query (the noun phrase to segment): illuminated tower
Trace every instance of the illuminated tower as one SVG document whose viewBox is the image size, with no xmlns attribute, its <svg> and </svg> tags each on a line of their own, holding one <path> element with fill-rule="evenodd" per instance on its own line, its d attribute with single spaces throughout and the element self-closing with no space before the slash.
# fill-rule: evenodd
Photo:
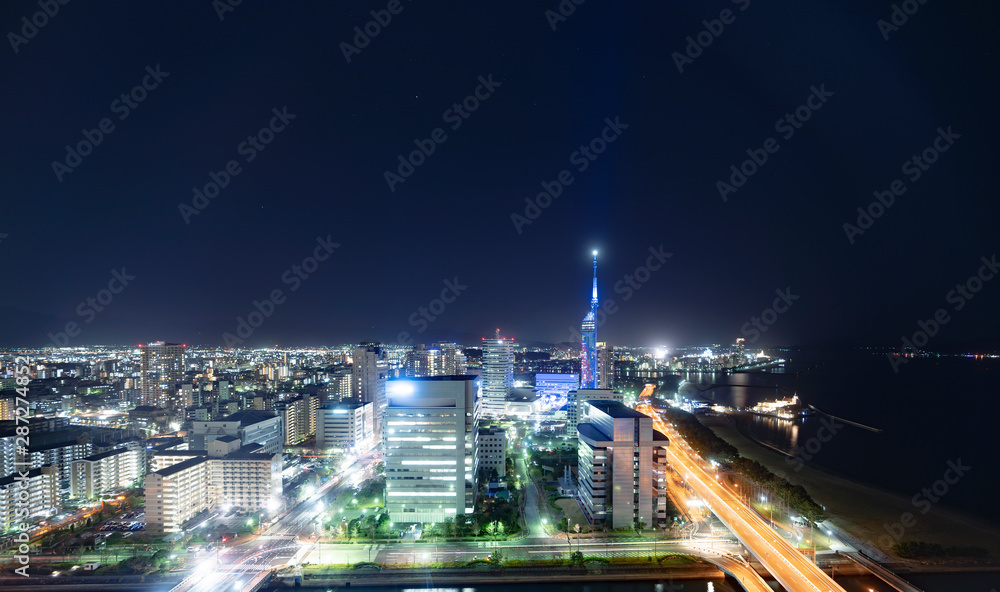
<svg viewBox="0 0 1000 592">
<path fill-rule="evenodd" d="M 597 250 L 592 252 L 594 257 L 593 264 L 593 281 L 592 288 L 591 309 L 582 321 L 581 368 L 580 384 L 581 388 L 597 388 L 597 357 L 596 334 L 596 314 L 599 304 L 597 292 Z"/>
</svg>

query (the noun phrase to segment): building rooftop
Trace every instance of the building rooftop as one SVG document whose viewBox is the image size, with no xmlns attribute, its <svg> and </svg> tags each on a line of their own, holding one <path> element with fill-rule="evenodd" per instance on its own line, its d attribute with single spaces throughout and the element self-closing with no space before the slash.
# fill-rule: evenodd
<svg viewBox="0 0 1000 592">
<path fill-rule="evenodd" d="M 150 473 L 159 475 L 163 477 L 167 477 L 195 466 L 201 463 L 209 461 L 207 457 L 198 456 L 198 457 L 183 461 L 161 470 Z"/>
<path fill-rule="evenodd" d="M 129 449 L 125 448 L 121 448 L 119 449 L 115 449 L 100 453 L 89 456 L 80 460 L 92 461 L 96 461 L 113 456 L 124 453 L 129 452 Z"/>
<path fill-rule="evenodd" d="M 622 403 L 615 401 L 598 401 L 588 401 L 590 405 L 594 407 L 613 418 L 648 418 L 648 416 L 626 406 Z"/>
<path fill-rule="evenodd" d="M 243 410 L 227 416 L 217 421 L 224 422 L 229 422 L 238 421 L 244 426 L 262 422 L 275 418 L 277 416 L 270 412 L 255 410 Z"/>
</svg>

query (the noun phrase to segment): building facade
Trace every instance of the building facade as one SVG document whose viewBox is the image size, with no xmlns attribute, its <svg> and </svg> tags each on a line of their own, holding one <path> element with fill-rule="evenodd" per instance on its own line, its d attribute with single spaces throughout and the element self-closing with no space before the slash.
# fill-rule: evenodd
<svg viewBox="0 0 1000 592">
<path fill-rule="evenodd" d="M 140 378 L 141 400 L 142 404 L 162 408 L 172 408 L 181 406 L 176 387 L 183 381 L 184 369 L 184 358 L 185 346 L 181 344 L 167 343 L 161 341 L 140 345 L 141 371 Z"/>
<path fill-rule="evenodd" d="M 128 488 L 136 484 L 144 473 L 145 459 L 145 451 L 136 447 L 116 449 L 93 455 L 72 462 L 70 474 L 70 498 L 95 499 L 105 494 Z"/>
<path fill-rule="evenodd" d="M 485 417 L 499 417 L 504 416 L 507 396 L 513 385 L 514 343 L 513 338 L 502 338 L 498 329 L 495 338 L 491 339 L 483 338 L 482 371 L 482 384 L 483 392 L 481 413 Z"/>
<path fill-rule="evenodd" d="M 596 342 L 597 353 L 596 357 L 597 363 L 596 388 L 601 389 L 608 389 L 613 388 L 614 380 L 613 357 L 613 348 L 604 342 Z"/>
<path fill-rule="evenodd" d="M 316 447 L 323 453 L 360 455 L 369 452 L 375 444 L 374 413 L 374 403 L 354 400 L 349 400 L 325 404 L 319 411 L 316 439 Z"/>
<path fill-rule="evenodd" d="M 178 532 L 182 529 L 183 525 L 201 512 L 210 509 L 210 466 L 208 457 L 198 456 L 146 475 L 145 486 L 146 519 L 148 531 L 156 535 Z"/>
<path fill-rule="evenodd" d="M 386 508 L 395 523 L 441 522 L 449 517 L 473 512 L 476 492 L 478 416 L 477 407 L 480 388 L 479 381 L 470 376 L 440 376 L 389 381 L 388 390 L 388 404 L 384 420 L 386 495 Z"/>
<path fill-rule="evenodd" d="M 478 441 L 477 445 L 478 455 L 478 471 L 484 471 L 495 470 L 498 477 L 502 478 L 506 474 L 507 438 L 506 430 L 498 428 L 486 428 L 478 430 Z"/>
<path fill-rule="evenodd" d="M 579 425 L 578 446 L 579 462 L 578 467 L 579 497 L 586 516 L 592 524 L 605 524 L 614 529 L 629 528 L 639 525 L 645 528 L 657 527 L 666 522 L 666 464 L 664 448 L 668 445 L 666 436 L 653 429 L 653 419 L 616 401 L 591 401 L 587 403 L 586 422 Z"/>
<path fill-rule="evenodd" d="M 351 379 L 352 391 L 351 397 L 364 402 L 369 402 L 373 403 L 376 445 L 380 444 L 382 440 L 381 430 L 386 406 L 386 384 L 389 370 L 385 349 L 376 342 L 366 342 L 353 349 L 353 362 Z"/>
</svg>

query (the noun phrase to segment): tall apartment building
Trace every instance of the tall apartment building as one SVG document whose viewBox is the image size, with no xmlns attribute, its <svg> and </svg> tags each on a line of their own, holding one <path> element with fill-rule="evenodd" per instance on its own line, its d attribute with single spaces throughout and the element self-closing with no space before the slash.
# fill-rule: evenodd
<svg viewBox="0 0 1000 592">
<path fill-rule="evenodd" d="M 329 384 L 326 389 L 326 395 L 322 403 L 338 402 L 344 399 L 352 398 L 352 369 L 349 367 L 341 367 L 332 371 L 329 378 Z"/>
<path fill-rule="evenodd" d="M 181 404 L 177 394 L 177 385 L 182 382 L 184 371 L 184 358 L 185 346 L 181 344 L 167 343 L 161 341 L 140 345 L 141 372 L 140 377 L 141 401 L 143 405 L 165 408 L 180 407 Z"/>
<path fill-rule="evenodd" d="M 567 411 L 567 433 L 571 438 L 577 436 L 577 424 L 585 421 L 586 405 L 588 401 L 616 401 L 620 403 L 624 403 L 624 393 L 615 391 L 611 389 L 590 389 L 582 388 L 575 391 L 571 391 L 568 396 Z"/>
<path fill-rule="evenodd" d="M 666 464 L 664 448 L 668 445 L 667 437 L 653 428 L 653 419 L 616 401 L 598 401 L 590 400 L 587 405 L 586 416 L 587 422 L 579 424 L 578 447 L 579 497 L 588 520 L 593 524 L 606 524 L 615 529 L 631 527 L 643 523 L 647 528 L 658 526 L 666 521 Z"/>
<path fill-rule="evenodd" d="M 352 397 L 365 402 L 371 402 L 374 406 L 375 435 L 376 445 L 380 445 L 382 438 L 382 422 L 387 402 L 386 393 L 386 382 L 388 378 L 388 364 L 385 350 L 376 342 L 366 342 L 353 349 L 352 384 Z"/>
<path fill-rule="evenodd" d="M 239 446 L 239 442 L 218 440 L 208 444 L 209 468 L 209 494 L 211 507 L 227 508 L 241 508 L 246 511 L 256 511 L 262 509 L 272 508 L 282 494 L 282 453 L 263 453 L 259 445 Z"/>
<path fill-rule="evenodd" d="M 56 467 L 43 467 L 27 471 L 26 479 L 17 473 L 0 477 L 0 533 L 22 524 L 33 524 L 39 519 L 49 517 L 57 512 L 61 504 Z"/>
<path fill-rule="evenodd" d="M 210 509 L 209 498 L 210 465 L 207 457 L 198 456 L 146 475 L 145 484 L 145 493 L 147 530 L 154 534 L 161 534 L 179 532 L 185 523 L 201 512 Z"/>
<path fill-rule="evenodd" d="M 613 347 L 603 342 L 596 342 L 596 369 L 596 388 L 601 389 L 609 389 L 613 387 L 614 376 L 613 365 Z"/>
<path fill-rule="evenodd" d="M 438 376 L 390 381 L 384 431 L 385 443 L 386 507 L 393 521 L 401 523 L 441 522 L 446 518 L 473 512 L 476 492 L 478 416 L 477 407 L 480 386 L 473 376 Z"/>
<path fill-rule="evenodd" d="M 467 375 L 467 370 L 466 357 L 455 342 L 441 342 L 436 345 L 441 353 L 442 362 L 441 375 Z"/>
<path fill-rule="evenodd" d="M 507 397 L 513 385 L 514 342 L 513 338 L 502 338 L 497 328 L 496 337 L 491 339 L 483 338 L 482 371 L 482 380 L 483 396 L 481 413 L 485 417 L 500 417 L 504 415 Z"/>
<path fill-rule="evenodd" d="M 94 499 L 104 494 L 133 486 L 144 474 L 145 451 L 137 447 L 115 449 L 73 461 L 70 473 L 70 498 Z"/>
<path fill-rule="evenodd" d="M 152 466 L 160 468 L 146 475 L 146 506 L 147 528 L 157 534 L 176 532 L 188 521 L 202 511 L 217 508 L 241 508 L 247 511 L 275 509 L 282 493 L 281 452 L 266 453 L 259 444 L 243 445 L 236 437 L 224 436 L 208 442 L 207 450 L 162 450 L 155 453 Z"/>
<path fill-rule="evenodd" d="M 375 444 L 374 427 L 374 403 L 354 400 L 346 400 L 338 403 L 327 403 L 318 411 L 316 446 L 318 450 L 335 454 L 350 454 L 359 455 L 369 452 Z"/>
<path fill-rule="evenodd" d="M 306 394 L 286 401 L 282 401 L 275 404 L 275 410 L 282 419 L 284 445 L 289 446 L 295 445 L 311 437 L 316 433 L 317 423 L 317 412 L 320 406 L 320 399 L 319 395 Z"/>
</svg>

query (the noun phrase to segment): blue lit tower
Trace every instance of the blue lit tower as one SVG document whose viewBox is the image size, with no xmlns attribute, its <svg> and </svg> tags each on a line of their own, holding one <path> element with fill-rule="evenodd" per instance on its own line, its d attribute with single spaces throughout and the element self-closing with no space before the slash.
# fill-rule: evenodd
<svg viewBox="0 0 1000 592">
<path fill-rule="evenodd" d="M 594 257 L 593 264 L 594 272 L 591 303 L 591 309 L 582 321 L 581 368 L 581 381 L 580 388 L 594 389 L 598 387 L 596 378 L 597 368 L 596 323 L 596 314 L 599 304 L 597 292 L 597 250 L 592 252 Z"/>
</svg>

